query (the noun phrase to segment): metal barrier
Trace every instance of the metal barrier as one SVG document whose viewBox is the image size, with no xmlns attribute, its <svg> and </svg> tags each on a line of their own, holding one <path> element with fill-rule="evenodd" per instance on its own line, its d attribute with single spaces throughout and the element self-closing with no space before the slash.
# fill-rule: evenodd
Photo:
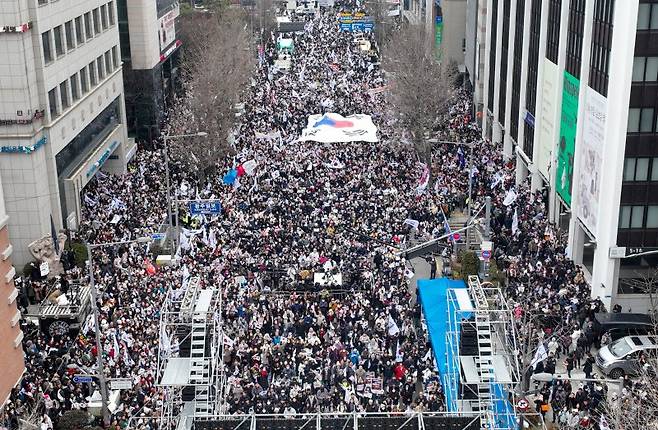
<svg viewBox="0 0 658 430">
<path fill-rule="evenodd" d="M 318 430 L 322 429 L 341 430 L 481 430 L 479 415 L 470 413 L 452 413 L 412 412 L 407 413 L 329 413 L 286 415 L 263 414 L 243 415 L 228 415 L 196 419 L 193 426 L 193 430 Z"/>
</svg>

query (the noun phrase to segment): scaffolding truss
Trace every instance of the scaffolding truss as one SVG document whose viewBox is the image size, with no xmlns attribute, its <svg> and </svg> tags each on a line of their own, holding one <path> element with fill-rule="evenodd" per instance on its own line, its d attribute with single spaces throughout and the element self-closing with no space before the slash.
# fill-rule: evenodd
<svg viewBox="0 0 658 430">
<path fill-rule="evenodd" d="M 518 350 L 512 312 L 507 305 L 500 288 L 494 286 L 490 283 L 481 283 L 478 276 L 468 276 L 468 288 L 450 289 L 447 295 L 448 307 L 448 347 L 449 352 L 448 370 L 444 378 L 444 387 L 451 392 L 452 405 L 448 405 L 449 410 L 478 413 L 482 429 L 497 430 L 510 430 L 518 428 L 514 406 L 516 402 L 514 396 L 515 388 L 519 381 L 520 372 L 514 352 Z"/>
<path fill-rule="evenodd" d="M 157 370 L 157 384 L 163 388 L 164 395 L 161 413 L 160 430 L 191 430 L 195 418 L 211 416 L 220 413 L 224 396 L 222 391 L 227 383 L 222 363 L 223 349 L 223 337 L 221 327 L 221 293 L 219 289 L 204 288 L 197 276 L 183 281 L 183 288 L 169 289 L 162 308 L 160 322 L 159 356 Z"/>
</svg>

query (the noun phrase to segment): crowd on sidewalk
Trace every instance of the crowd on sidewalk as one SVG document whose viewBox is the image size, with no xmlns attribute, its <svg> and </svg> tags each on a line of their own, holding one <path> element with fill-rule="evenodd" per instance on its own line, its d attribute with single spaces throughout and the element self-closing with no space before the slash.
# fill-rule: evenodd
<svg viewBox="0 0 658 430">
<path fill-rule="evenodd" d="M 157 354 L 177 355 L 177 348 L 159 352 L 159 315 L 167 291 L 185 288 L 191 277 L 198 277 L 203 287 L 222 290 L 225 337 L 223 363 L 227 374 L 226 413 L 294 413 L 324 411 L 441 411 L 445 401 L 417 304 L 410 304 L 409 269 L 397 254 L 412 226 L 424 237 L 438 237 L 447 228 L 442 214 L 465 205 L 471 180 L 475 205 L 490 195 L 493 200 L 492 228 L 496 262 L 508 276 L 507 292 L 519 318 L 530 312 L 536 332 L 527 342 L 539 344 L 553 339 L 563 351 L 571 347 L 558 335 L 568 327 L 581 324 L 602 305 L 589 299 L 590 292 L 579 268 L 568 258 L 557 230 L 546 220 L 546 200 L 540 192 L 531 192 L 527 183 L 516 184 L 514 163 L 504 160 L 500 147 L 480 138 L 467 92 L 456 89 L 451 109 L 437 129 L 438 139 L 471 143 L 471 147 L 438 143 L 433 150 L 433 186 L 429 186 L 413 151 L 391 142 L 399 138 L 393 118 L 386 112 L 385 93 L 368 91 L 385 85 L 383 73 L 352 41 L 352 35 L 339 32 L 334 16 L 329 13 L 309 19 L 305 33 L 295 36 L 291 70 L 285 75 L 272 73 L 276 40 L 268 42 L 266 60 L 258 66 L 235 135 L 236 156 L 227 157 L 202 184 L 172 162 L 172 180 L 178 196 L 221 200 L 221 216 L 191 217 L 181 208 L 182 231 L 177 265 L 154 267 L 145 243 L 95 249 L 95 279 L 101 293 L 102 352 L 95 350 L 93 325 L 88 321 L 78 335 L 49 336 L 24 324 L 27 371 L 5 411 L 7 427 L 16 428 L 17 417 L 36 409 L 42 416 L 42 429 L 49 430 L 65 410 L 85 408 L 90 387 L 73 382 L 72 375 L 92 369 L 98 353 L 105 353 L 108 377 L 132 377 L 133 389 L 121 391 L 121 405 L 112 413 L 112 428 L 129 428 L 155 430 L 164 393 L 155 386 Z M 134 239 L 157 229 L 167 213 L 163 175 L 161 149 L 139 151 L 125 176 L 99 174 L 83 194 L 83 221 L 77 234 L 92 243 Z M 326 112 L 373 115 L 381 142 L 328 144 L 296 141 L 309 115 Z M 312 277 L 317 273 L 343 276 L 342 285 L 324 286 Z M 83 270 L 70 267 L 65 278 L 85 280 Z M 175 332 L 165 333 L 173 346 L 185 341 Z M 234 168 L 239 178 L 224 176 Z"/>
</svg>

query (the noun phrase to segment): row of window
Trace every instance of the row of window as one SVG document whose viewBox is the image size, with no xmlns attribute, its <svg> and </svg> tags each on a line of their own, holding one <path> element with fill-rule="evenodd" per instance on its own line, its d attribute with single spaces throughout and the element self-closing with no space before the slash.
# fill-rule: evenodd
<svg viewBox="0 0 658 430">
<path fill-rule="evenodd" d="M 658 57 L 634 57 L 633 70 L 632 78 L 633 82 L 654 82 L 658 81 Z"/>
<path fill-rule="evenodd" d="M 647 229 L 658 228 L 658 206 L 620 206 L 619 228 L 624 229 Z"/>
<path fill-rule="evenodd" d="M 638 30 L 658 30 L 658 4 L 648 4 L 644 3 L 639 5 L 638 16 L 638 24 L 637 26 Z"/>
<path fill-rule="evenodd" d="M 624 166 L 623 180 L 628 182 L 631 181 L 658 181 L 658 157 L 652 158 L 626 158 Z"/>
<path fill-rule="evenodd" d="M 118 47 L 116 46 L 93 61 L 58 86 L 50 90 L 48 94 L 49 103 L 49 107 L 51 118 L 55 118 L 69 108 L 78 100 L 92 89 L 99 83 L 120 66 Z"/>
<path fill-rule="evenodd" d="M 655 117 L 655 111 L 653 107 L 646 107 L 642 108 L 629 108 L 627 133 L 652 133 L 658 129 L 657 119 Z"/>
<path fill-rule="evenodd" d="M 114 0 L 110 2 L 67 22 L 63 25 L 58 26 L 41 34 L 43 54 L 45 64 L 49 64 L 69 51 L 84 43 L 115 25 L 116 21 L 115 17 Z"/>
</svg>

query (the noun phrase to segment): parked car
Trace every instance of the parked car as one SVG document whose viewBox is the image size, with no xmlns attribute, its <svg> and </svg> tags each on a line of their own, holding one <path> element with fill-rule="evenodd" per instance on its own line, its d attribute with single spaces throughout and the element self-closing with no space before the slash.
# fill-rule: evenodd
<svg viewBox="0 0 658 430">
<path fill-rule="evenodd" d="M 594 316 L 594 330 L 600 336 L 607 333 L 612 341 L 614 341 L 626 336 L 634 336 L 651 335 L 655 334 L 655 323 L 649 315 L 640 313 L 596 313 Z"/>
<path fill-rule="evenodd" d="M 608 377 L 615 379 L 628 375 L 635 375 L 639 372 L 641 365 L 641 359 L 642 355 L 650 355 L 658 352 L 658 336 L 625 336 L 601 348 L 598 353 L 596 359 L 597 367 Z"/>
</svg>

